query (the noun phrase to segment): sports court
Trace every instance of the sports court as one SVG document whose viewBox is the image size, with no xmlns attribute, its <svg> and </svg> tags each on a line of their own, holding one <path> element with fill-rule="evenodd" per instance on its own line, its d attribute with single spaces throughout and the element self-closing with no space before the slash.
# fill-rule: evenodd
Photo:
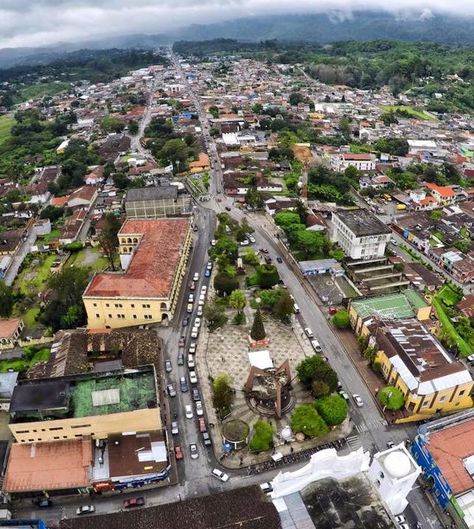
<svg viewBox="0 0 474 529">
<path fill-rule="evenodd" d="M 416 311 L 427 304 L 415 291 L 408 290 L 402 293 L 393 294 L 357 300 L 352 302 L 352 306 L 355 310 L 360 318 L 365 318 L 372 315 L 377 315 L 382 318 L 393 319 L 398 319 L 416 317 Z"/>
</svg>

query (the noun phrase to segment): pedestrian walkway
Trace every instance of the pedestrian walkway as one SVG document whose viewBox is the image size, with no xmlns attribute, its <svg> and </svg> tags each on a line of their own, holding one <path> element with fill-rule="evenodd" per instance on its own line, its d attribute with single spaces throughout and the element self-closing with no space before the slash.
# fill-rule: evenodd
<svg viewBox="0 0 474 529">
<path fill-rule="evenodd" d="M 346 438 L 346 441 L 349 447 L 352 451 L 355 451 L 362 447 L 362 443 L 360 437 L 357 435 L 353 435 Z"/>
</svg>

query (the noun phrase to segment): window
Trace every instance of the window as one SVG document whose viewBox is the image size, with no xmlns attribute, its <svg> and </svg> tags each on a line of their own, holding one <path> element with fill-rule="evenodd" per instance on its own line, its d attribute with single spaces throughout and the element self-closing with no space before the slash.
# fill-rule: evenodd
<svg viewBox="0 0 474 529">
<path fill-rule="evenodd" d="M 93 307 L 97 307 L 97 303 L 93 303 Z"/>
<path fill-rule="evenodd" d="M 115 303 L 115 308 L 121 308 L 124 306 L 121 304 L 117 303 L 116 305 Z"/>
<path fill-rule="evenodd" d="M 106 307 L 109 307 L 110 306 L 109 303 L 106 303 Z"/>
<path fill-rule="evenodd" d="M 459 396 L 461 396 L 465 394 L 465 390 L 463 390 L 459 392 Z"/>
<path fill-rule="evenodd" d="M 48 429 L 50 430 L 48 431 L 56 431 L 63 430 L 63 427 L 53 427 Z"/>
<path fill-rule="evenodd" d="M 100 315 L 96 313 L 95 317 L 96 315 L 96 318 L 100 318 Z"/>
<path fill-rule="evenodd" d="M 150 308 L 150 304 L 143 304 L 142 307 L 145 308 Z"/>
<path fill-rule="evenodd" d="M 422 407 L 424 408 L 428 407 L 430 403 L 427 401 L 423 403 Z"/>
<path fill-rule="evenodd" d="M 108 318 L 110 318 L 111 320 L 112 316 L 111 314 L 110 314 L 108 314 Z"/>
<path fill-rule="evenodd" d="M 75 425 L 71 426 L 71 429 L 84 428 L 89 428 L 92 426 L 89 424 L 83 424 L 79 425 Z"/>
<path fill-rule="evenodd" d="M 131 308 L 135 308 L 135 306 L 132 302 L 131 307 Z"/>
<path fill-rule="evenodd" d="M 439 402 L 443 402 L 446 398 L 446 396 L 442 396 L 439 398 Z"/>
<path fill-rule="evenodd" d="M 20 434 L 30 433 L 29 432 L 29 430 L 19 430 L 15 433 Z"/>
<path fill-rule="evenodd" d="M 58 436 L 54 436 L 53 439 L 57 439 L 57 440 L 61 438 Z"/>
<path fill-rule="evenodd" d="M 133 317 L 133 319 L 137 319 L 137 315 L 134 314 Z"/>
<path fill-rule="evenodd" d="M 33 442 L 36 440 L 32 439 L 28 439 L 29 442 Z"/>
</svg>

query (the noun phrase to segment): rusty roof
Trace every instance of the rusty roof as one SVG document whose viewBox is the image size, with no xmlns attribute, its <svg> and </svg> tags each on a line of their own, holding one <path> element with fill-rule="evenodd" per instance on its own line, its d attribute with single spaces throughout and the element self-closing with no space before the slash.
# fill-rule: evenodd
<svg viewBox="0 0 474 529">
<path fill-rule="evenodd" d="M 11 447 L 4 485 L 4 490 L 8 492 L 20 492 L 65 489 L 88 486 L 90 482 L 90 468 L 92 460 L 92 443 L 90 438 L 83 439 L 31 444 L 20 444 L 14 443 Z"/>
<path fill-rule="evenodd" d="M 127 271 L 123 273 L 102 273 L 95 275 L 84 293 L 85 297 L 167 298 L 170 294 L 176 269 L 183 250 L 186 237 L 189 227 L 189 219 L 149 219 L 145 220 L 133 219 L 127 219 L 119 232 L 119 237 L 126 234 L 143 235 L 136 248 Z"/>
<path fill-rule="evenodd" d="M 474 480 L 465 467 L 464 460 L 474 455 L 474 420 L 469 420 L 461 423 L 430 434 L 428 447 L 433 457 L 438 465 L 444 476 L 456 495 L 474 488 Z"/>
</svg>

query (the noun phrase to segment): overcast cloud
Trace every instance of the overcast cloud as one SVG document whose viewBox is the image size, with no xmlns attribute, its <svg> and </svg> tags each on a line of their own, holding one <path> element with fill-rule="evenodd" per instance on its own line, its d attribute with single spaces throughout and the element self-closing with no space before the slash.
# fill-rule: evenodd
<svg viewBox="0 0 474 529">
<path fill-rule="evenodd" d="M 336 16 L 350 16 L 351 10 L 369 8 L 380 9 L 382 2 L 378 0 L 299 0 L 292 2 L 285 0 L 0 0 L 0 48 L 49 45 L 58 42 L 70 42 L 137 33 L 164 33 L 170 30 L 193 23 L 207 23 L 254 15 L 271 14 L 337 11 Z M 474 0 L 392 0 L 389 9 L 403 16 L 416 8 L 418 16 L 429 17 L 431 12 L 446 12 L 463 15 L 474 15 Z"/>
</svg>

